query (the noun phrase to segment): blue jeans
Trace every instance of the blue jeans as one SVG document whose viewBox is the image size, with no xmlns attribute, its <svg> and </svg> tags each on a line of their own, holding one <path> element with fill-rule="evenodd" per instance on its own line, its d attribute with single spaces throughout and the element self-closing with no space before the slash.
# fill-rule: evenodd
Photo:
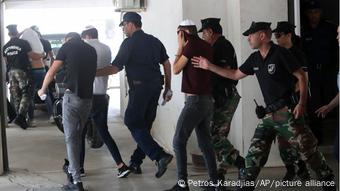
<svg viewBox="0 0 340 191">
<path fill-rule="evenodd" d="M 72 174 L 74 182 L 80 182 L 80 153 L 82 146 L 82 135 L 84 127 L 89 115 L 91 108 L 92 103 L 92 99 L 80 99 L 77 95 L 72 93 L 71 91 L 67 90 L 64 95 L 63 102 L 63 123 L 65 139 L 68 159 L 69 159 L 69 166 L 68 171 Z"/>
<path fill-rule="evenodd" d="M 93 95 L 92 107 L 90 115 L 98 132 L 101 137 L 101 138 L 109 150 L 111 154 L 117 165 L 118 165 L 123 162 L 122 158 L 121 157 L 120 152 L 108 129 L 107 121 L 108 111 L 108 104 L 109 106 L 108 100 L 108 96 L 106 95 Z M 85 141 L 85 136 L 84 139 Z"/>
<path fill-rule="evenodd" d="M 129 129 L 138 146 L 131 158 L 131 163 L 141 164 L 141 162 L 145 157 L 146 154 L 151 160 L 155 160 L 157 161 L 165 154 L 162 147 L 159 146 L 153 139 L 150 133 L 151 126 L 156 116 L 157 109 L 158 105 L 158 101 L 161 91 L 161 84 L 157 85 L 154 83 L 149 83 L 147 84 L 140 84 L 136 85 L 129 90 L 129 100 L 127 108 L 125 114 L 124 123 Z"/>
<path fill-rule="evenodd" d="M 31 86 L 32 84 L 31 90 L 32 102 L 29 107 L 28 114 L 31 119 L 33 119 L 34 115 L 34 103 L 35 105 L 34 99 L 36 95 L 38 90 L 42 87 L 43 81 L 45 77 L 46 73 L 45 68 L 40 68 L 38 69 L 32 69 L 31 72 L 32 81 Z M 47 96 L 45 102 L 47 109 L 47 111 L 49 118 L 52 114 L 53 108 L 52 100 L 49 92 L 47 90 L 46 94 Z"/>
<path fill-rule="evenodd" d="M 203 153 L 206 165 L 208 169 L 210 179 L 213 181 L 217 181 L 217 168 L 215 155 L 213 147 L 211 140 L 210 131 L 210 123 L 212 118 L 213 110 L 213 104 L 211 96 L 188 96 L 186 100 L 185 105 L 182 111 L 178 120 L 174 137 L 173 141 L 173 145 L 176 157 L 177 167 L 177 172 L 178 180 L 183 180 L 187 181 L 187 152 L 186 150 L 187 142 L 194 128 L 196 133 L 198 143 L 200 148 Z"/>
</svg>

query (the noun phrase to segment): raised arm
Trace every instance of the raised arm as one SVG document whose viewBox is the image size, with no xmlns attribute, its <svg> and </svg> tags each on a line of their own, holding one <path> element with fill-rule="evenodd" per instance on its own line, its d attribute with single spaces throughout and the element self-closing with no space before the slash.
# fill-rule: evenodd
<svg viewBox="0 0 340 191">
<path fill-rule="evenodd" d="M 223 77 L 228 78 L 234 80 L 238 80 L 243 78 L 247 76 L 247 75 L 242 72 L 238 69 L 234 69 L 224 68 L 218 66 L 211 63 L 210 61 L 203 57 L 193 57 L 191 60 L 194 67 L 203 69 L 208 70 L 217 74 Z"/>
</svg>

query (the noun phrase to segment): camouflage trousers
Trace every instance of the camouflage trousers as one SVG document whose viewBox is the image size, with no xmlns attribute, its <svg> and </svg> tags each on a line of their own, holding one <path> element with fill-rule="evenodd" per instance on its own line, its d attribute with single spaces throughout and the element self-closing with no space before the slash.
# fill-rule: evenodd
<svg viewBox="0 0 340 191">
<path fill-rule="evenodd" d="M 315 171 L 317 176 L 321 179 L 329 176 L 333 174 L 332 170 L 327 164 L 323 154 L 318 150 L 317 141 L 310 129 L 305 125 L 304 118 L 295 119 L 290 111 L 279 111 L 271 115 L 267 115 L 257 127 L 251 142 L 246 159 L 246 174 L 248 180 L 255 180 L 257 177 L 261 169 L 267 161 L 271 146 L 271 144 L 277 135 L 283 137 L 294 148 L 300 153 L 301 159 L 310 165 L 311 169 Z"/>
<path fill-rule="evenodd" d="M 212 127 L 211 131 L 212 137 L 213 146 L 218 160 L 223 166 L 228 165 L 234 165 L 236 159 L 239 155 L 239 151 L 234 148 L 234 147 L 227 138 L 229 133 L 232 119 L 239 103 L 240 97 L 236 89 L 232 92 L 232 95 L 228 97 L 225 103 L 222 107 L 215 108 L 213 116 Z"/>
<path fill-rule="evenodd" d="M 28 109 L 30 103 L 29 86 L 27 75 L 27 73 L 22 70 L 18 69 L 13 69 L 8 72 L 9 77 L 11 100 L 15 109 L 16 113 L 25 117 L 26 117 Z"/>
</svg>

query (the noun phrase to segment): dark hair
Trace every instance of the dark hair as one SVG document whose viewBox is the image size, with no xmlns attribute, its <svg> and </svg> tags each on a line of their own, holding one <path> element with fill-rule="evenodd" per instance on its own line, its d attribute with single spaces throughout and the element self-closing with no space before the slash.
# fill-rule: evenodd
<svg viewBox="0 0 340 191">
<path fill-rule="evenodd" d="M 71 38 L 69 39 L 74 39 L 77 40 L 75 39 L 81 40 L 81 36 L 77 33 L 75 32 L 71 32 L 67 34 L 66 33 L 65 39 Z"/>
<path fill-rule="evenodd" d="M 222 25 L 215 25 L 217 26 L 207 27 L 209 28 L 214 32 L 212 33 L 221 34 L 223 33 L 223 30 L 221 26 Z"/>
<path fill-rule="evenodd" d="M 98 30 L 95 28 L 89 28 L 91 29 L 84 30 L 81 35 L 82 39 L 83 38 L 87 35 L 91 37 L 91 38 L 98 39 Z"/>
<path fill-rule="evenodd" d="M 178 29 L 181 30 L 188 30 L 189 32 L 189 34 L 196 36 L 198 36 L 197 28 L 194 24 L 193 26 L 178 26 Z"/>
<path fill-rule="evenodd" d="M 140 21 L 129 21 L 135 25 L 135 27 L 140 28 L 142 27 L 142 22 Z"/>
</svg>

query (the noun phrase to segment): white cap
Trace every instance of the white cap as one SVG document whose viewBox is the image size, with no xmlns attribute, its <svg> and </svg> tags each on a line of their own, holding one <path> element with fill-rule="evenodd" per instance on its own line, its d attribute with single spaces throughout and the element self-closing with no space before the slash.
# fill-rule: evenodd
<svg viewBox="0 0 340 191">
<path fill-rule="evenodd" d="M 195 24 L 192 20 L 186 19 L 182 21 L 179 25 L 180 26 L 195 26 Z"/>
</svg>

